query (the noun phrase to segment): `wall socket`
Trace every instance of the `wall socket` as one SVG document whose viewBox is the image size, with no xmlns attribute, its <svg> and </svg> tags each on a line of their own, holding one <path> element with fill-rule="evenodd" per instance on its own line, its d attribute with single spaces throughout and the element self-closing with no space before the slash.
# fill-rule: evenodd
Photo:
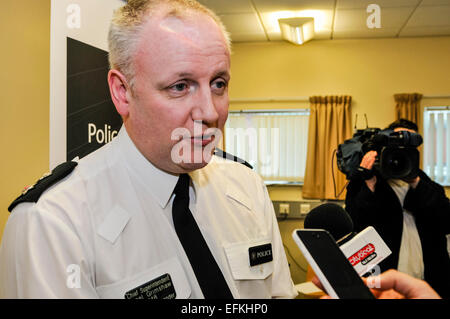
<svg viewBox="0 0 450 319">
<path fill-rule="evenodd" d="M 317 206 L 322 204 L 326 201 L 318 200 L 304 200 L 300 201 L 272 201 L 277 218 L 282 219 L 304 219 L 311 210 Z"/>
</svg>

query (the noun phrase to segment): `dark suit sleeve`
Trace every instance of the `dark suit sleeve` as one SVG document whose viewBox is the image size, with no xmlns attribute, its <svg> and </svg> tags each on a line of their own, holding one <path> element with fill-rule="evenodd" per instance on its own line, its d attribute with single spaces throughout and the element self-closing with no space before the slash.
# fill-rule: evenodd
<svg viewBox="0 0 450 319">
<path fill-rule="evenodd" d="M 424 173 L 415 189 L 410 189 L 405 198 L 404 208 L 413 213 L 417 221 L 431 224 L 445 234 L 450 234 L 450 203 L 448 198 L 447 198 L 443 187 L 429 179 Z"/>
<path fill-rule="evenodd" d="M 381 209 L 380 202 L 377 198 L 377 194 L 369 189 L 364 180 L 352 180 L 347 187 L 347 193 L 345 201 L 346 209 L 353 220 L 355 231 L 359 232 L 365 228 L 374 224 L 374 216 L 376 216 L 376 212 Z"/>
<path fill-rule="evenodd" d="M 425 280 L 444 298 L 449 298 L 450 296 L 450 260 L 447 249 L 447 243 L 446 234 L 450 234 L 450 205 L 449 200 L 446 196 L 443 187 L 433 181 L 422 172 L 419 175 L 421 178 L 416 188 L 409 190 L 405 198 L 404 207 L 406 209 L 414 215 L 416 224 L 421 240 L 425 270 Z"/>
</svg>

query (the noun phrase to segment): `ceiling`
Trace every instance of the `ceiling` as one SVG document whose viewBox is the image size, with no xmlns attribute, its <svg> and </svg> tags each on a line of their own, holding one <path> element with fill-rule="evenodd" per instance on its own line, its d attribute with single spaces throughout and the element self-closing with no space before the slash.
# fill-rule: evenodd
<svg viewBox="0 0 450 319">
<path fill-rule="evenodd" d="M 231 35 L 233 42 L 281 41 L 281 35 L 278 23 L 278 18 L 303 17 L 313 17 L 315 22 L 315 39 L 342 39 L 365 38 L 387 38 L 426 36 L 450 36 L 450 0 L 312 0 L 198 0 L 217 13 L 221 18 Z M 368 17 L 372 15 L 374 11 L 367 12 L 367 8 L 372 3 L 379 5 L 381 28 L 368 28 L 367 23 Z"/>
</svg>

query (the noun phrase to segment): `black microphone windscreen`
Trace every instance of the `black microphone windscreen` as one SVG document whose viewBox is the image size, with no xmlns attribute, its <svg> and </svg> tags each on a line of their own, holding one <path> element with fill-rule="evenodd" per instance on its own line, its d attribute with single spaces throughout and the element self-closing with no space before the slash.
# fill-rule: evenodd
<svg viewBox="0 0 450 319">
<path fill-rule="evenodd" d="M 335 240 L 338 240 L 349 234 L 353 232 L 353 223 L 351 218 L 349 214 L 340 206 L 336 204 L 332 203 L 325 203 L 314 208 L 308 213 L 304 221 L 304 228 L 309 229 L 325 229 L 332 235 Z"/>
</svg>

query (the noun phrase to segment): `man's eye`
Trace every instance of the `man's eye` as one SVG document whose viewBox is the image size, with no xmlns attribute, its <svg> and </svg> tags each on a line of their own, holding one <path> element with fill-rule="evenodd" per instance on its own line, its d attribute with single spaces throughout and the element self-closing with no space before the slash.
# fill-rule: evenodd
<svg viewBox="0 0 450 319">
<path fill-rule="evenodd" d="M 173 86 L 171 87 L 176 91 L 181 92 L 185 90 L 187 88 L 187 84 L 185 83 L 178 83 Z"/>
<path fill-rule="evenodd" d="M 218 80 L 218 81 L 213 82 L 212 87 L 214 90 L 219 91 L 219 93 L 223 92 L 227 86 L 227 84 L 226 82 L 222 80 Z"/>
<path fill-rule="evenodd" d="M 172 96 L 177 97 L 182 96 L 189 92 L 189 90 L 191 89 L 191 85 L 190 87 L 189 83 L 182 81 L 184 82 L 179 82 L 168 87 L 168 93 Z"/>
<path fill-rule="evenodd" d="M 217 88 L 221 88 L 225 87 L 226 83 L 225 85 L 225 82 L 224 82 L 218 81 L 220 82 L 216 82 L 215 84 Z"/>
</svg>

